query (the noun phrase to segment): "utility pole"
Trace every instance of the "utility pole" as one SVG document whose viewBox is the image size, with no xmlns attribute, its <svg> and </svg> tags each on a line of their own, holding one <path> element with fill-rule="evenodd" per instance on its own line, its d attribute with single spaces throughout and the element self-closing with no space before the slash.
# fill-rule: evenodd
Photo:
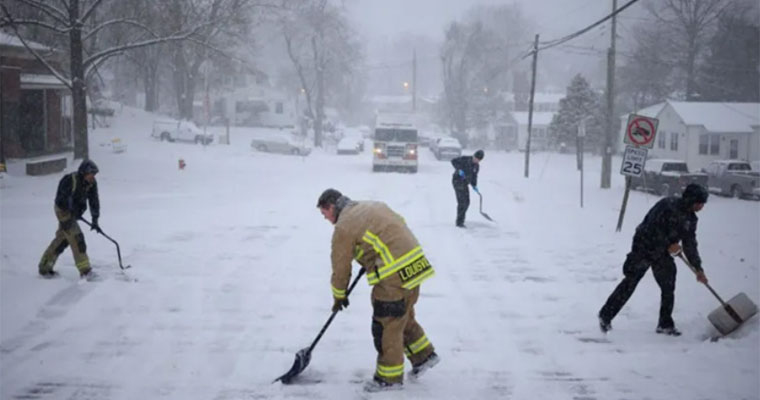
<svg viewBox="0 0 760 400">
<path fill-rule="evenodd" d="M 607 83 L 607 116 L 605 124 L 606 132 L 602 160 L 602 165 L 601 188 L 611 188 L 611 161 L 614 142 L 613 137 L 617 136 L 614 131 L 614 123 L 615 119 L 614 112 L 614 87 L 615 65 L 616 39 L 616 16 L 613 15 L 612 19 L 611 36 L 611 45 L 608 50 Z M 617 0 L 613 0 L 612 11 L 614 15 L 617 8 Z"/>
<path fill-rule="evenodd" d="M 524 175 L 527 179 L 529 176 L 529 166 L 530 150 L 532 127 L 532 123 L 534 99 L 536 75 L 539 35 L 536 33 L 533 51 L 532 74 L 531 87 L 529 105 L 528 132 L 525 154 L 525 168 Z"/>
<path fill-rule="evenodd" d="M 416 76 L 417 65 L 416 58 L 416 47 L 413 51 L 413 58 L 412 85 L 412 111 L 416 113 L 416 87 L 417 89 Z"/>
</svg>

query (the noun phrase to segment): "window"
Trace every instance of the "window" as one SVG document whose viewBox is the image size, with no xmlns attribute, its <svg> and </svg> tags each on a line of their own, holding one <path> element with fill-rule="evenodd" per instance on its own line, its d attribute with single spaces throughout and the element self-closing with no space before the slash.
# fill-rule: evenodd
<svg viewBox="0 0 760 400">
<path fill-rule="evenodd" d="M 282 114 L 283 112 L 283 103 L 281 102 L 277 102 L 275 106 L 275 113 L 278 114 Z"/>
<path fill-rule="evenodd" d="M 719 144 L 720 139 L 720 135 L 715 134 L 711 134 L 713 135 L 710 135 L 710 154 L 713 155 L 717 155 L 719 154 L 720 146 L 720 142 Z"/>
<path fill-rule="evenodd" d="M 658 148 L 663 149 L 665 149 L 666 145 L 666 132 L 661 132 L 661 133 L 658 138 Z"/>
<path fill-rule="evenodd" d="M 708 154 L 708 149 L 709 145 L 708 140 L 709 142 L 709 137 L 707 134 L 703 134 L 699 136 L 699 153 L 700 155 L 704 155 Z"/>
<path fill-rule="evenodd" d="M 678 132 L 671 132 L 670 135 L 670 150 L 673 151 L 678 151 Z"/>
</svg>

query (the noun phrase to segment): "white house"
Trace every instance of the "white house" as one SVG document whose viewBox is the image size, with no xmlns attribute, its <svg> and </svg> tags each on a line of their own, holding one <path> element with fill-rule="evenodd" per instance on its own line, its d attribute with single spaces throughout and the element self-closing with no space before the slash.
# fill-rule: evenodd
<svg viewBox="0 0 760 400">
<path fill-rule="evenodd" d="M 654 146 L 649 153 L 650 158 L 672 158 L 686 161 L 690 170 L 698 170 L 706 166 L 710 161 L 724 159 L 734 159 L 750 161 L 760 161 L 760 103 L 679 102 L 669 100 L 634 112 L 638 114 L 653 117 L 659 120 Z M 621 116 L 620 150 L 626 148 L 623 143 L 628 115 Z"/>
<path fill-rule="evenodd" d="M 547 150 L 549 147 L 549 127 L 556 112 L 533 112 L 532 121 L 531 146 L 531 151 L 536 150 Z M 519 151 L 525 151 L 527 145 L 529 112 L 511 112 L 512 117 L 517 125 L 517 145 Z"/>
<path fill-rule="evenodd" d="M 534 95 L 534 112 L 555 112 L 559 111 L 560 104 L 560 100 L 566 97 L 566 93 L 562 92 L 536 92 Z M 517 94 L 513 93 L 505 93 L 503 97 L 508 110 L 524 111 L 528 110 L 529 105 L 528 105 L 530 96 L 529 93 L 521 93 Z"/>
</svg>

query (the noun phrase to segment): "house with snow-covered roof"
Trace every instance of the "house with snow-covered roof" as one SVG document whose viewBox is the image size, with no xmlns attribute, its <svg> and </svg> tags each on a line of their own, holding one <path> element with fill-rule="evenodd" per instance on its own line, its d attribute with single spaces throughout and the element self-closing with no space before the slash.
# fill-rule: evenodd
<svg viewBox="0 0 760 400">
<path fill-rule="evenodd" d="M 639 110 L 634 113 L 659 119 L 654 146 L 649 152 L 649 158 L 671 158 L 686 161 L 690 170 L 699 170 L 714 160 L 729 159 L 743 160 L 751 162 L 760 160 L 760 103 L 706 102 L 668 101 Z M 625 147 L 623 143 L 628 115 L 621 115 L 621 132 L 619 136 L 619 150 L 623 151 Z"/>
<path fill-rule="evenodd" d="M 26 46 L 37 52 L 48 64 L 60 69 L 61 57 L 60 53 L 42 44 L 26 40 L 26 45 L 15 35 L 0 30 L 0 164 L 5 164 L 9 173 L 14 174 L 42 175 L 62 171 L 73 161 L 72 108 L 70 91 L 66 83 L 60 81 L 28 50 Z"/>
<path fill-rule="evenodd" d="M 548 150 L 550 146 L 549 127 L 556 112 L 533 112 L 531 127 L 531 151 Z M 528 132 L 529 112 L 514 111 L 510 113 L 516 124 L 517 144 L 518 151 L 525 151 L 527 146 Z"/>
</svg>

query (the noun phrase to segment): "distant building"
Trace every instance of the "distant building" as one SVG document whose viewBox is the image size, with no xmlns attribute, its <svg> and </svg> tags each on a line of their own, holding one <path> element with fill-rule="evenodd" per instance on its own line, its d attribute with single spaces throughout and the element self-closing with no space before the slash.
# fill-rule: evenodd
<svg viewBox="0 0 760 400">
<path fill-rule="evenodd" d="M 690 170 L 699 170 L 714 160 L 729 159 L 745 160 L 750 162 L 760 160 L 760 103 L 681 102 L 669 100 L 634 112 L 638 114 L 659 119 L 654 146 L 649 152 L 649 158 L 660 158 L 679 159 L 687 162 Z M 621 130 L 619 148 L 624 150 L 623 140 L 629 113 L 621 116 Z"/>
<path fill-rule="evenodd" d="M 0 162 L 7 164 L 8 173 L 38 175 L 63 171 L 73 159 L 72 114 L 71 96 L 68 87 L 51 74 L 45 66 L 30 53 L 16 36 L 0 31 Z M 27 41 L 28 45 L 44 57 L 48 63 L 57 68 L 59 67 L 59 54 L 47 47 L 38 43 Z"/>
<path fill-rule="evenodd" d="M 227 78 L 209 97 L 209 119 L 212 124 L 219 124 L 221 120 L 226 119 L 234 126 L 268 127 L 281 128 L 295 128 L 299 115 L 303 114 L 305 103 L 303 96 L 296 93 L 289 94 L 283 91 L 268 85 L 265 81 L 255 74 L 238 74 Z M 202 99 L 194 105 L 195 109 L 194 114 L 198 120 L 199 125 L 203 125 L 205 118 L 204 103 Z"/>
<path fill-rule="evenodd" d="M 556 112 L 538 112 L 534 111 L 532 116 L 531 135 L 531 151 L 548 150 L 550 146 L 549 127 Z M 527 146 L 528 132 L 529 112 L 512 112 L 511 114 L 516 124 L 517 142 L 517 149 L 521 151 L 525 151 Z"/>
<path fill-rule="evenodd" d="M 566 93 L 557 93 L 538 92 L 534 93 L 533 112 L 555 112 L 559 111 L 560 104 L 560 100 L 566 97 Z M 507 105 L 507 109 L 520 112 L 521 111 L 529 111 L 530 93 L 506 93 L 504 98 Z"/>
</svg>

